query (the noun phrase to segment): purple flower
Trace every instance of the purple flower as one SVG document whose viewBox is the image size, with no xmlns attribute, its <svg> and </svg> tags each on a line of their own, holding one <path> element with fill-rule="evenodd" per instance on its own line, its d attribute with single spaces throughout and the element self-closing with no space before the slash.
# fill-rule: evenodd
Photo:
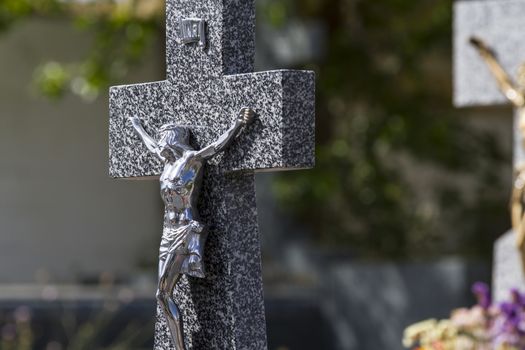
<svg viewBox="0 0 525 350">
<path fill-rule="evenodd" d="M 517 289 L 512 289 L 511 292 L 512 299 L 511 299 L 514 304 L 519 305 L 523 307 L 525 307 L 525 294 L 519 293 L 521 292 Z"/>
<path fill-rule="evenodd" d="M 490 289 L 488 285 L 484 283 L 480 282 L 478 282 L 473 285 L 472 290 L 477 299 L 478 305 L 479 305 L 484 309 L 488 309 L 491 305 L 492 303 Z"/>
<path fill-rule="evenodd" d="M 521 294 L 518 290 L 511 290 L 511 300 L 507 302 L 503 302 L 498 305 L 492 325 L 491 333 L 493 334 L 495 343 L 497 345 L 513 346 L 519 349 L 525 349 L 525 295 Z"/>
</svg>

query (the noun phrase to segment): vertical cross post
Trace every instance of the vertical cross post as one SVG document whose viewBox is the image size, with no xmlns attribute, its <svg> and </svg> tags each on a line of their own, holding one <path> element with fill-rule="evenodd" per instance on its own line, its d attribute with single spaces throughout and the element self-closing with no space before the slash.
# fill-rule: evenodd
<svg viewBox="0 0 525 350">
<path fill-rule="evenodd" d="M 155 136 L 161 126 L 167 123 L 175 123 L 191 127 L 193 146 L 198 149 L 211 143 L 228 128 L 239 109 L 247 105 L 258 113 L 254 124 L 233 143 L 226 153 L 206 165 L 201 197 L 198 204 L 203 222 L 210 228 L 204 256 L 208 276 L 203 279 L 184 276 L 177 286 L 174 297 L 181 310 L 184 324 L 184 336 L 187 349 L 248 349 L 253 350 L 266 349 L 266 335 L 262 286 L 260 245 L 257 225 L 254 180 L 254 172 L 311 168 L 314 164 L 314 90 L 315 80 L 313 72 L 284 70 L 253 73 L 255 38 L 255 0 L 167 0 L 167 80 L 158 82 L 114 87 L 110 89 L 109 158 L 110 177 L 117 178 L 154 179 L 162 172 L 162 164 L 150 154 L 135 134 L 127 116 L 138 116 L 148 133 Z M 155 349 L 174 349 L 164 317 L 159 311 L 155 339 Z M 180 31 L 181 21 L 187 19 L 203 21 L 205 25 Z M 185 41 L 180 35 L 185 32 L 199 35 L 199 42 Z M 204 28 L 205 46 L 201 43 Z"/>
<path fill-rule="evenodd" d="M 520 66 L 525 60 L 525 41 L 522 37 L 523 19 L 525 15 L 525 0 L 462 0 L 456 2 L 454 8 L 454 104 L 459 107 L 470 106 L 484 106 L 506 104 L 514 97 L 510 94 L 506 96 L 502 93 L 489 69 L 470 41 L 472 37 L 482 38 L 488 44 L 503 68 L 512 75 L 516 74 Z M 493 287 L 496 300 L 507 299 L 510 288 L 525 288 L 525 272 L 523 268 L 521 254 L 516 244 L 516 233 L 512 230 L 497 241 L 494 251 Z M 514 169 L 520 169 L 525 163 L 525 153 L 523 147 L 522 136 L 518 127 L 520 115 L 520 110 L 515 107 L 514 118 Z"/>
</svg>

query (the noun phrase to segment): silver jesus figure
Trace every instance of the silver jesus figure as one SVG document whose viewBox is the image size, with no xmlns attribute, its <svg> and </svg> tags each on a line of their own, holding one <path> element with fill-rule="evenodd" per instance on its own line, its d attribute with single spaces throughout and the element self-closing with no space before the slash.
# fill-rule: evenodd
<svg viewBox="0 0 525 350">
<path fill-rule="evenodd" d="M 164 169 L 160 178 L 161 196 L 165 204 L 164 227 L 160 250 L 159 275 L 159 283 L 156 297 L 167 321 L 176 350 L 185 350 L 182 323 L 182 316 L 173 298 L 174 289 L 182 274 L 200 278 L 205 278 L 205 271 L 203 263 L 203 250 L 207 234 L 205 225 L 201 222 L 197 209 L 197 203 L 202 184 L 203 167 L 208 160 L 227 148 L 244 127 L 254 121 L 255 112 L 249 108 L 242 108 L 234 124 L 215 142 L 201 150 L 194 150 L 189 143 L 189 129 L 172 124 L 163 125 L 159 130 L 160 138 L 157 142 L 144 129 L 138 117 L 128 117 L 134 128 L 150 152 L 159 157 L 164 163 Z"/>
</svg>

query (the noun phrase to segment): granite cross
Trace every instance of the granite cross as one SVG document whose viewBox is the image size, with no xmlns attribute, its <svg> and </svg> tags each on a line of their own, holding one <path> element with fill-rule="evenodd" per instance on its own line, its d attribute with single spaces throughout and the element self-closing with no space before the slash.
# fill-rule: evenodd
<svg viewBox="0 0 525 350">
<path fill-rule="evenodd" d="M 484 106 L 508 103 L 513 98 L 512 93 L 504 96 L 498 87 L 492 74 L 470 41 L 472 37 L 480 38 L 487 43 L 506 72 L 512 75 L 516 74 L 520 66 L 525 60 L 525 42 L 521 35 L 525 13 L 525 0 L 462 0 L 456 2 L 454 8 L 454 101 L 456 106 Z M 508 299 L 510 288 L 525 288 L 525 275 L 518 247 L 516 245 L 515 233 L 511 230 L 496 242 L 494 252 L 493 287 L 496 300 Z M 522 137 L 518 128 L 519 112 L 524 108 L 515 108 L 514 119 L 514 169 L 522 168 L 525 163 L 525 151 L 523 147 Z"/>
<path fill-rule="evenodd" d="M 254 172 L 274 170 L 311 168 L 314 164 L 314 92 L 315 78 L 313 72 L 284 70 L 253 73 L 255 42 L 255 0 L 167 0 L 167 77 L 165 81 L 126 86 L 112 87 L 110 91 L 109 154 L 110 175 L 114 178 L 149 178 L 159 176 L 162 164 L 149 154 L 135 134 L 127 116 L 139 116 L 149 134 L 155 134 L 161 125 L 169 122 L 190 126 L 194 147 L 210 144 L 229 127 L 240 108 L 246 106 L 253 108 L 257 113 L 254 124 L 234 142 L 227 152 L 207 165 L 199 207 L 203 220 L 210 228 L 204 256 L 208 276 L 204 279 L 183 276 L 176 289 L 175 298 L 183 314 L 186 349 L 266 349 L 266 338 L 261 269 L 260 245 L 257 226 L 254 180 Z M 205 23 L 206 44 L 182 42 L 179 24 L 185 19 L 202 19 Z M 174 349 L 163 315 L 157 311 L 155 349 Z"/>
</svg>

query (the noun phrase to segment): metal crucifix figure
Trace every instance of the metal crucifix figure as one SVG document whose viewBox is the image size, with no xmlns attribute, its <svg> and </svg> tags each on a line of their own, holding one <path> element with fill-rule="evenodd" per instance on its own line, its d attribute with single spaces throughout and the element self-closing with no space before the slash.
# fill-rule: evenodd
<svg viewBox="0 0 525 350">
<path fill-rule="evenodd" d="M 200 278 L 205 278 L 205 270 L 203 262 L 203 254 L 205 241 L 207 236 L 206 227 L 200 220 L 197 208 L 197 203 L 201 187 L 204 166 L 207 161 L 226 149 L 245 126 L 253 122 L 255 114 L 251 108 L 243 108 L 240 112 L 236 121 L 216 142 L 200 150 L 194 150 L 189 143 L 190 132 L 187 128 L 171 124 L 163 125 L 159 130 L 160 138 L 158 142 L 145 131 L 139 118 L 134 116 L 128 117 L 134 128 L 150 152 L 154 154 L 164 162 L 164 169 L 160 178 L 161 196 L 165 205 L 164 226 L 160 251 L 159 274 L 159 281 L 157 293 L 157 299 L 167 320 L 174 345 L 177 350 L 185 350 L 181 313 L 173 298 L 173 292 L 182 274 Z"/>
<path fill-rule="evenodd" d="M 478 51 L 480 55 L 484 60 L 497 82 L 499 88 L 504 95 L 513 105 L 516 109 L 518 114 L 518 126 L 520 137 L 521 147 L 525 148 L 525 63 L 519 67 L 517 82 L 513 81 L 505 70 L 498 61 L 494 53 L 482 39 L 475 37 L 471 37 L 470 42 Z M 515 165 L 515 177 L 511 201 L 511 215 L 513 228 L 517 236 L 517 245 L 521 252 L 522 259 L 522 263 L 525 269 L 525 164 L 522 162 Z"/>
</svg>

